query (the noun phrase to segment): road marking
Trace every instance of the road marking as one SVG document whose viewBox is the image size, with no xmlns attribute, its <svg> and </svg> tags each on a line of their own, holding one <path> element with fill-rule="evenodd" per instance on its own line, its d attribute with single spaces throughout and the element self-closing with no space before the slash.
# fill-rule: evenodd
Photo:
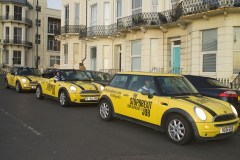
<svg viewBox="0 0 240 160">
<path fill-rule="evenodd" d="M 20 120 L 15 117 L 9 113 L 5 111 L 2 109 L 0 109 L 0 110 L 6 114 L 6 115 L 11 117 L 19 123 L 24 127 L 32 132 L 38 136 L 42 136 L 42 134 L 31 127 L 24 123 Z"/>
</svg>

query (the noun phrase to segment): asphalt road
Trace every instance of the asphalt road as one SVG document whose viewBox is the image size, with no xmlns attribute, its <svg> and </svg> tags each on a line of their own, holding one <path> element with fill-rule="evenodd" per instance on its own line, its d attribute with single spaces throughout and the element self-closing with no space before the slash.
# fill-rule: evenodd
<svg viewBox="0 0 240 160">
<path fill-rule="evenodd" d="M 0 75 L 0 160 L 48 160 L 82 160 L 86 159 L 107 160 L 126 160 L 131 159 L 135 160 L 176 159 L 182 159 L 186 160 L 191 159 L 240 159 L 240 130 L 237 131 L 237 135 L 230 139 L 218 141 L 211 141 L 203 143 L 196 143 L 193 139 L 190 144 L 182 146 L 176 145 L 168 141 L 165 134 L 145 127 L 122 120 L 116 119 L 110 122 L 105 122 L 100 119 L 97 106 L 74 106 L 66 108 L 60 106 L 58 101 L 46 98 L 42 100 L 37 100 L 35 96 L 35 92 L 25 93 L 18 93 L 13 89 L 4 89 L 4 79 L 5 75 Z"/>
</svg>

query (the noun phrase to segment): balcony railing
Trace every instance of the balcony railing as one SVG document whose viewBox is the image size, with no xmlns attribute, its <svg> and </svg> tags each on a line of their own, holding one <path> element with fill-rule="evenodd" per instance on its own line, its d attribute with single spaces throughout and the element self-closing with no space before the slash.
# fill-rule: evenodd
<svg viewBox="0 0 240 160">
<path fill-rule="evenodd" d="M 28 18 L 16 16 L 8 15 L 4 15 L 6 16 L 0 16 L 0 21 L 12 21 L 25 23 L 31 25 L 32 25 L 32 20 L 31 20 Z"/>
<path fill-rule="evenodd" d="M 8 44 L 10 44 L 23 45 L 32 47 L 32 42 L 20 40 L 12 39 L 14 40 L 10 39 L 4 39 L 3 43 Z"/>
<path fill-rule="evenodd" d="M 100 25 L 88 27 L 87 31 L 87 35 L 88 37 L 95 36 L 106 36 L 113 35 L 117 34 L 117 24 L 115 23 L 116 24 L 108 25 Z"/>
<path fill-rule="evenodd" d="M 65 25 L 67 26 L 62 26 L 61 29 L 61 34 L 68 34 L 66 33 L 74 34 L 77 33 L 75 34 L 79 34 L 84 31 L 81 31 L 87 28 L 86 27 L 85 25 Z"/>
<path fill-rule="evenodd" d="M 48 34 L 59 35 L 61 34 L 61 29 L 48 29 Z"/>
</svg>

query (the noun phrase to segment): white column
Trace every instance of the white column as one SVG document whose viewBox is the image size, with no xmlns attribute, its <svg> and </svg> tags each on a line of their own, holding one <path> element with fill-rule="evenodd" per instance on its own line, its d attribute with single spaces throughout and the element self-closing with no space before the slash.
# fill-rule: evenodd
<svg viewBox="0 0 240 160">
<path fill-rule="evenodd" d="M 3 67 L 3 48 L 0 48 L 0 51 L 1 55 L 0 53 L 1 59 L 0 64 L 1 62 L 1 67 Z"/>
</svg>

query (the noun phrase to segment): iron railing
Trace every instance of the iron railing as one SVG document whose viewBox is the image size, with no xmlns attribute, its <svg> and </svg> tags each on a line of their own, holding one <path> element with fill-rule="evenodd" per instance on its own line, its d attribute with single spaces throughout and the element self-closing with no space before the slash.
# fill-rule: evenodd
<svg viewBox="0 0 240 160">
<path fill-rule="evenodd" d="M 61 33 L 61 29 L 59 28 L 57 29 L 48 29 L 48 34 L 52 34 L 56 36 L 56 35 L 60 35 Z"/>
<path fill-rule="evenodd" d="M 76 34 L 74 33 L 79 34 L 83 31 L 82 30 L 86 29 L 86 26 L 84 25 L 65 25 L 67 26 L 62 26 L 61 29 L 61 34 L 71 33 L 72 34 Z"/>
<path fill-rule="evenodd" d="M 32 47 L 32 42 L 20 40 L 12 39 L 4 39 L 3 43 L 8 44 L 24 45 Z"/>
<path fill-rule="evenodd" d="M 156 73 L 164 73 L 164 68 L 161 68 L 155 67 L 149 72 Z"/>
<path fill-rule="evenodd" d="M 167 73 L 178 74 L 182 74 L 182 72 L 183 68 L 172 68 L 172 70 L 171 70 Z"/>
<path fill-rule="evenodd" d="M 230 82 L 229 78 L 217 78 L 217 80 L 223 84 L 228 87 L 230 87 Z"/>
<path fill-rule="evenodd" d="M 98 71 L 102 72 L 109 73 L 107 74 L 114 75 L 118 72 L 123 72 L 123 69 L 101 69 Z"/>
<path fill-rule="evenodd" d="M 116 35 L 117 33 L 117 24 L 115 23 L 116 24 L 106 25 L 100 25 L 92 26 L 87 28 L 87 35 L 88 37 L 97 36 L 105 36 Z"/>
<path fill-rule="evenodd" d="M 233 81 L 233 82 L 230 83 L 231 87 L 231 89 L 234 89 L 239 90 L 240 88 L 240 71 L 238 75 Z"/>
<path fill-rule="evenodd" d="M 3 16 L 0 16 L 0 21 L 9 21 L 22 22 L 28 24 L 32 26 L 32 20 L 31 20 L 28 18 L 23 17 L 19 16 L 7 15 Z"/>
</svg>

